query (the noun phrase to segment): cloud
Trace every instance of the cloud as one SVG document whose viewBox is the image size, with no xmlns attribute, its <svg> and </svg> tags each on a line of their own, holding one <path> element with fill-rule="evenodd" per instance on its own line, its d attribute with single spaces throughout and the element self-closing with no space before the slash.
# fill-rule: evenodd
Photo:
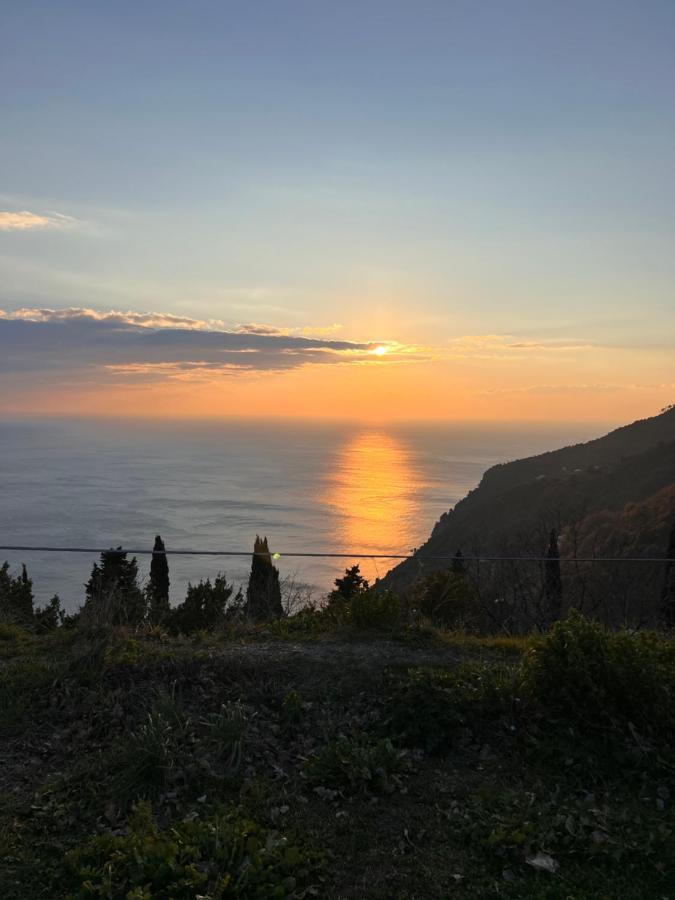
<svg viewBox="0 0 675 900">
<path fill-rule="evenodd" d="M 19 231 L 42 230 L 48 228 L 68 227 L 77 221 L 72 217 L 54 212 L 40 214 L 25 210 L 21 211 L 14 211 L 0 210 L 0 231 Z"/>
<path fill-rule="evenodd" d="M 592 342 L 585 340 L 552 339 L 532 340 L 525 340 L 509 334 L 479 334 L 477 335 L 464 335 L 450 340 L 444 348 L 439 348 L 438 353 L 445 358 L 460 359 L 521 360 L 536 357 L 546 357 L 552 354 L 570 354 L 586 351 L 598 346 Z"/>
<path fill-rule="evenodd" d="M 64 309 L 28 308 L 0 312 L 0 376 L 20 378 L 22 384 L 29 382 L 69 383 L 78 379 L 108 383 L 112 381 L 210 380 L 250 373 L 285 371 L 308 365 L 380 363 L 372 353 L 373 343 L 304 336 L 275 327 L 255 323 L 226 327 L 221 322 L 207 321 L 165 313 L 141 313 L 133 311 L 102 311 L 73 307 Z M 401 357 L 406 348 L 392 343 L 393 355 Z"/>
</svg>

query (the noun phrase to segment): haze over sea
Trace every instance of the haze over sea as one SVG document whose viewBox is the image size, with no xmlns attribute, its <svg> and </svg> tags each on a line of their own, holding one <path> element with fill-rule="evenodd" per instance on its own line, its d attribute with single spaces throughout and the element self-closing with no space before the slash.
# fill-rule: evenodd
<svg viewBox="0 0 675 900">
<path fill-rule="evenodd" d="M 268 535 L 271 549 L 282 553 L 278 564 L 283 578 L 314 586 L 314 596 L 319 599 L 351 560 L 284 558 L 283 553 L 303 551 L 349 553 L 406 553 L 426 539 L 437 519 L 478 483 L 484 471 L 493 464 L 530 455 L 598 436 L 608 429 L 602 425 L 487 425 L 465 424 L 424 425 L 312 424 L 276 420 L 176 421 L 104 420 L 22 420 L 4 422 L 0 428 L 1 489 L 0 536 L 1 545 L 37 545 L 151 548 L 155 534 L 161 534 L 168 549 L 249 550 L 257 533 Z M 39 606 L 57 592 L 69 612 L 83 603 L 83 587 L 96 557 L 90 554 L 0 553 L 14 567 L 26 562 Z M 172 603 L 182 600 L 188 582 L 224 571 L 230 581 L 246 583 L 249 558 L 185 557 L 169 558 Z M 384 574 L 391 565 L 386 561 L 360 561 L 362 570 L 370 579 Z M 150 557 L 140 556 L 140 576 L 147 577 Z"/>
</svg>

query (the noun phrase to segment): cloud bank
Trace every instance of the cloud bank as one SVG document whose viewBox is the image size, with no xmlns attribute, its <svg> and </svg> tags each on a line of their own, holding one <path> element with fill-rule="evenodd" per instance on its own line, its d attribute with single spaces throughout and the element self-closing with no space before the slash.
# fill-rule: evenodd
<svg viewBox="0 0 675 900">
<path fill-rule="evenodd" d="M 48 309 L 42 308 L 24 308 L 12 311 L 0 311 L 0 376 L 15 375 L 27 380 L 48 378 L 64 381 L 81 378 L 106 382 L 120 378 L 138 381 L 213 379 L 217 377 L 260 372 L 282 372 L 308 365 L 374 362 L 372 341 L 359 342 L 307 336 L 256 323 L 226 328 L 223 323 L 204 321 L 172 314 L 110 311 L 104 312 L 83 308 Z"/>
</svg>

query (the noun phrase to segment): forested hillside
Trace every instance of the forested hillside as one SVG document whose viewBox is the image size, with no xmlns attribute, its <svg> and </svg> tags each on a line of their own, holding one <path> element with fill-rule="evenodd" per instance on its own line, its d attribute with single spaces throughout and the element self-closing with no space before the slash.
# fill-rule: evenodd
<svg viewBox="0 0 675 900">
<path fill-rule="evenodd" d="M 545 553 L 551 529 L 559 535 L 561 557 L 642 556 L 665 556 L 669 529 L 675 515 L 675 408 L 670 407 L 657 416 L 624 426 L 601 438 L 521 460 L 495 466 L 486 472 L 479 486 L 437 522 L 429 538 L 413 557 L 395 568 L 383 580 L 384 586 L 409 592 L 421 575 L 448 567 L 448 562 L 429 557 L 452 556 L 460 548 L 465 555 L 541 556 Z M 607 613 L 606 618 L 650 620 L 657 605 L 662 573 L 658 566 L 636 568 L 636 564 L 610 569 L 594 563 L 589 567 L 566 567 L 568 586 L 574 582 L 574 597 L 567 596 L 569 604 L 581 595 L 593 605 L 588 595 L 600 590 L 599 582 L 611 583 L 614 594 L 621 581 L 621 615 L 615 610 Z M 507 581 L 503 565 L 499 576 L 483 567 L 483 587 L 495 580 Z M 627 597 L 628 586 L 641 585 L 639 609 Z M 491 589 L 503 594 L 511 585 L 493 583 Z"/>
</svg>

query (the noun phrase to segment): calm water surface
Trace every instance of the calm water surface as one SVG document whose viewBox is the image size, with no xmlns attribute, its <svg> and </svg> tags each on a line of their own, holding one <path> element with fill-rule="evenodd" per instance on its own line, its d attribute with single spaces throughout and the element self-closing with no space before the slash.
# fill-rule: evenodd
<svg viewBox="0 0 675 900">
<path fill-rule="evenodd" d="M 271 549 L 282 553 L 279 565 L 283 578 L 314 586 L 315 597 L 326 591 L 350 560 L 293 560 L 282 555 L 294 551 L 357 553 L 405 553 L 425 540 L 438 517 L 477 485 L 484 470 L 495 463 L 526 456 L 599 435 L 605 428 L 575 425 L 551 427 L 450 425 L 432 426 L 309 425 L 283 422 L 227 422 L 22 421 L 0 423 L 0 544 L 151 547 L 155 533 L 161 534 L 168 548 L 248 550 L 257 532 L 268 536 Z M 70 611 L 80 606 L 93 556 L 0 552 L 14 567 L 26 562 L 40 604 L 57 591 Z M 245 581 L 249 563 L 246 559 L 170 557 L 172 602 L 182 600 L 187 582 L 225 571 L 231 581 Z M 371 579 L 386 572 L 388 563 L 361 562 L 362 569 Z M 149 557 L 138 558 L 143 578 L 149 569 Z"/>
</svg>

